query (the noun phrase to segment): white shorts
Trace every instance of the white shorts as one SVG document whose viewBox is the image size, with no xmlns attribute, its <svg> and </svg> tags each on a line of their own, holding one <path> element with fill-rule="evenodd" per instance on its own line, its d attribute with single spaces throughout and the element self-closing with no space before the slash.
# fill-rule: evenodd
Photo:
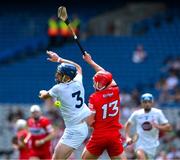
<svg viewBox="0 0 180 160">
<path fill-rule="evenodd" d="M 152 160 L 150 159 L 155 159 L 157 147 L 148 148 L 143 146 L 136 146 L 135 151 L 137 152 L 138 149 L 140 149 L 144 151 L 148 158 L 148 159 Z"/>
<path fill-rule="evenodd" d="M 84 123 L 81 123 L 77 125 L 71 127 L 65 128 L 63 135 L 60 140 L 60 143 L 67 145 L 75 149 L 77 149 L 84 141 L 87 138 L 88 134 L 88 127 L 86 123 L 87 122 L 82 122 Z"/>
</svg>

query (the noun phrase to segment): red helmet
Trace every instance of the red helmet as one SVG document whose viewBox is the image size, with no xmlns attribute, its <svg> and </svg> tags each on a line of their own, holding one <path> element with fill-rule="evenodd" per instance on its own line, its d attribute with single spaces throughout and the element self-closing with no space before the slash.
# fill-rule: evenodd
<svg viewBox="0 0 180 160">
<path fill-rule="evenodd" d="M 93 79 L 94 83 L 94 88 L 97 90 L 102 90 L 106 88 L 110 83 L 111 85 L 112 79 L 112 74 L 110 72 L 104 71 L 99 71 L 94 75 Z"/>
</svg>

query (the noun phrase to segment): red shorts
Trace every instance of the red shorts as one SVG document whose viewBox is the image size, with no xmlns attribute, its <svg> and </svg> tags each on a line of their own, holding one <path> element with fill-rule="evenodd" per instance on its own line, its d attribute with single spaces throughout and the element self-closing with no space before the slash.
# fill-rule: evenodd
<svg viewBox="0 0 180 160">
<path fill-rule="evenodd" d="M 119 132 L 112 132 L 108 134 L 103 134 L 96 136 L 98 135 L 92 135 L 90 139 L 86 145 L 86 149 L 92 154 L 96 156 L 100 156 L 103 152 L 105 149 L 110 157 L 114 156 L 118 156 L 119 155 L 123 152 L 123 148 L 122 143 L 121 136 Z"/>
<path fill-rule="evenodd" d="M 46 150 L 42 151 L 31 149 L 30 153 L 30 157 L 38 157 L 39 159 L 43 159 L 50 160 L 52 157 L 52 155 L 50 151 Z"/>
</svg>

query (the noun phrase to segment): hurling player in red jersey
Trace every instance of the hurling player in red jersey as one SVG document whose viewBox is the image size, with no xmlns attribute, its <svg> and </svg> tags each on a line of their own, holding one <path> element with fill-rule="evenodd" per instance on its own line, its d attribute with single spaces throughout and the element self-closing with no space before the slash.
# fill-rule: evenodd
<svg viewBox="0 0 180 160">
<path fill-rule="evenodd" d="M 111 159 L 126 159 L 126 157 L 121 153 L 123 153 L 123 149 L 121 137 L 120 130 L 123 126 L 119 123 L 120 113 L 119 114 L 120 106 L 120 102 L 119 89 L 115 81 L 113 80 L 112 75 L 110 72 L 106 71 L 100 66 L 93 61 L 90 55 L 86 53 L 83 57 L 83 58 L 96 72 L 96 73 L 93 78 L 93 85 L 95 89 L 94 93 L 90 95 L 89 100 L 89 105 L 90 109 L 94 112 L 94 122 L 92 123 L 93 131 L 91 136 L 82 154 L 82 159 L 98 159 L 99 156 L 106 150 L 108 154 Z"/>
<path fill-rule="evenodd" d="M 30 157 L 32 159 L 51 159 L 52 155 L 51 150 L 51 139 L 54 138 L 54 130 L 49 119 L 47 117 L 43 116 L 40 107 L 37 105 L 32 105 L 30 109 L 31 115 L 27 122 L 30 134 L 28 142 L 31 146 Z"/>
<path fill-rule="evenodd" d="M 27 137 L 28 133 L 27 124 L 26 120 L 22 119 L 18 119 L 16 122 L 15 127 L 17 131 L 15 138 L 14 136 L 12 140 L 13 148 L 18 149 L 19 153 L 19 160 L 29 159 L 29 149 L 28 144 L 26 144 L 24 143 L 24 139 Z"/>
</svg>

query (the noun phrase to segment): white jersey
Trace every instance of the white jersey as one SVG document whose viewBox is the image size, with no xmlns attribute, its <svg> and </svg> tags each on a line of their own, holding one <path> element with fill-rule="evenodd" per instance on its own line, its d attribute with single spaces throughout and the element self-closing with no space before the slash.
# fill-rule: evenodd
<svg viewBox="0 0 180 160">
<path fill-rule="evenodd" d="M 67 83 L 60 83 L 54 86 L 48 91 L 51 96 L 57 98 L 61 103 L 61 105 L 60 110 L 64 120 L 66 127 L 70 127 L 80 123 L 82 120 L 91 114 L 91 112 L 90 110 L 84 102 L 84 88 L 82 82 L 82 76 L 81 74 L 77 74 L 77 76 L 71 81 Z"/>
<path fill-rule="evenodd" d="M 156 108 L 151 108 L 151 111 L 147 113 L 144 112 L 144 109 L 140 109 L 136 111 L 132 114 L 128 120 L 131 124 L 135 124 L 136 126 L 136 130 L 139 135 L 139 138 L 137 142 L 136 143 L 136 148 L 140 147 L 138 146 L 142 146 L 145 148 L 153 148 L 158 146 L 159 144 L 159 130 L 155 128 L 152 127 L 151 122 L 153 122 L 153 121 L 158 124 L 164 124 L 168 123 L 168 121 L 165 117 L 161 110 Z"/>
</svg>

